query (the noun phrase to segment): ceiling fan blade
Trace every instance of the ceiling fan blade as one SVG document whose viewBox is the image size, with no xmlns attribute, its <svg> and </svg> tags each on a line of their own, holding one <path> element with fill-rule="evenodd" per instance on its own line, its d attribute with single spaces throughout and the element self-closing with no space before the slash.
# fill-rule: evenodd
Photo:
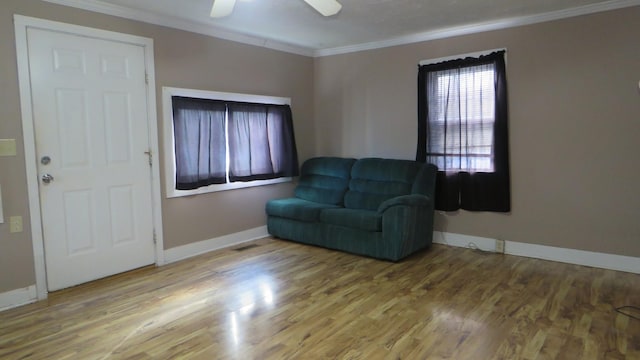
<svg viewBox="0 0 640 360">
<path fill-rule="evenodd" d="M 216 18 L 228 16 L 233 10 L 236 0 L 214 0 L 213 3 L 210 15 L 211 17 Z"/>
<path fill-rule="evenodd" d="M 303 0 L 324 16 L 331 16 L 337 14 L 341 10 L 342 6 L 338 1 L 334 0 Z"/>
</svg>

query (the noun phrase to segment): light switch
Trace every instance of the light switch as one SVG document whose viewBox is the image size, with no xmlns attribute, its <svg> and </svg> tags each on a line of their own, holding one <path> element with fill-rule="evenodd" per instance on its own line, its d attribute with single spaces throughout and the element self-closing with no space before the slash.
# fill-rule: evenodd
<svg viewBox="0 0 640 360">
<path fill-rule="evenodd" d="M 10 226 L 10 233 L 18 233 L 23 231 L 23 227 L 22 218 L 21 216 L 12 216 L 9 218 Z"/>
<path fill-rule="evenodd" d="M 16 156 L 16 140 L 14 139 L 0 139 L 0 156 Z"/>
</svg>

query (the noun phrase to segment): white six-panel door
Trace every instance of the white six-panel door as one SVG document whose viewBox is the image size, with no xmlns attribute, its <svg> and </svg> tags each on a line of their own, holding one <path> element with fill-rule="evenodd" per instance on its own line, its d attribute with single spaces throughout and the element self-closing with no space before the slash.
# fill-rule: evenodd
<svg viewBox="0 0 640 360">
<path fill-rule="evenodd" d="M 155 257 L 153 233 L 151 175 L 148 156 L 144 153 L 149 151 L 144 49 L 135 45 L 39 29 L 28 29 L 27 36 L 38 173 L 40 178 L 40 199 L 48 290 L 56 290 L 154 263 Z"/>
</svg>

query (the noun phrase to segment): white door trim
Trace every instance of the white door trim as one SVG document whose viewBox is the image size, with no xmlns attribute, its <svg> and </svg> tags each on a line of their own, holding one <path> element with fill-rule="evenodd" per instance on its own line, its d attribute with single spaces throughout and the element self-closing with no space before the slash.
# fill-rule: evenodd
<svg viewBox="0 0 640 360">
<path fill-rule="evenodd" d="M 38 176 L 34 124 L 32 105 L 27 39 L 27 28 L 34 28 L 127 43 L 143 47 L 145 56 L 145 65 L 148 79 L 147 90 L 147 107 L 149 135 L 149 145 L 153 154 L 151 174 L 153 223 L 156 242 L 155 256 L 157 266 L 165 262 L 162 230 L 158 135 L 156 110 L 155 79 L 153 40 L 148 38 L 63 23 L 18 15 L 14 15 L 18 76 L 24 145 L 31 230 L 36 279 L 36 288 L 37 298 L 41 300 L 47 297 L 47 287 L 40 199 L 39 194 L 39 181 Z"/>
</svg>

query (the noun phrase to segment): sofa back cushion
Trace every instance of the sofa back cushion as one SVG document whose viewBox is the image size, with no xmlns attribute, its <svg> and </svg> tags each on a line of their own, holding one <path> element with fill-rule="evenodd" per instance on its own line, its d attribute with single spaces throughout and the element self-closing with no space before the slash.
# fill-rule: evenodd
<svg viewBox="0 0 640 360">
<path fill-rule="evenodd" d="M 351 168 L 356 160 L 351 158 L 323 157 L 316 157 L 308 160 L 304 162 L 301 168 L 299 181 L 295 191 L 295 197 L 314 202 L 333 205 L 343 205 L 344 193 L 348 190 Z"/>
<path fill-rule="evenodd" d="M 418 174 L 422 171 L 423 164 L 415 161 L 373 158 L 367 158 L 356 161 L 351 170 L 351 179 L 349 183 L 349 188 L 345 195 L 344 204 L 346 208 L 373 210 L 377 210 L 380 204 L 386 200 L 398 196 L 411 194 L 414 188 L 414 184 Z"/>
<path fill-rule="evenodd" d="M 436 179 L 437 171 L 437 166 L 433 164 L 426 163 L 422 165 L 420 170 L 416 176 L 412 189 L 412 194 L 418 194 L 425 195 L 433 199 L 435 194 Z"/>
</svg>

